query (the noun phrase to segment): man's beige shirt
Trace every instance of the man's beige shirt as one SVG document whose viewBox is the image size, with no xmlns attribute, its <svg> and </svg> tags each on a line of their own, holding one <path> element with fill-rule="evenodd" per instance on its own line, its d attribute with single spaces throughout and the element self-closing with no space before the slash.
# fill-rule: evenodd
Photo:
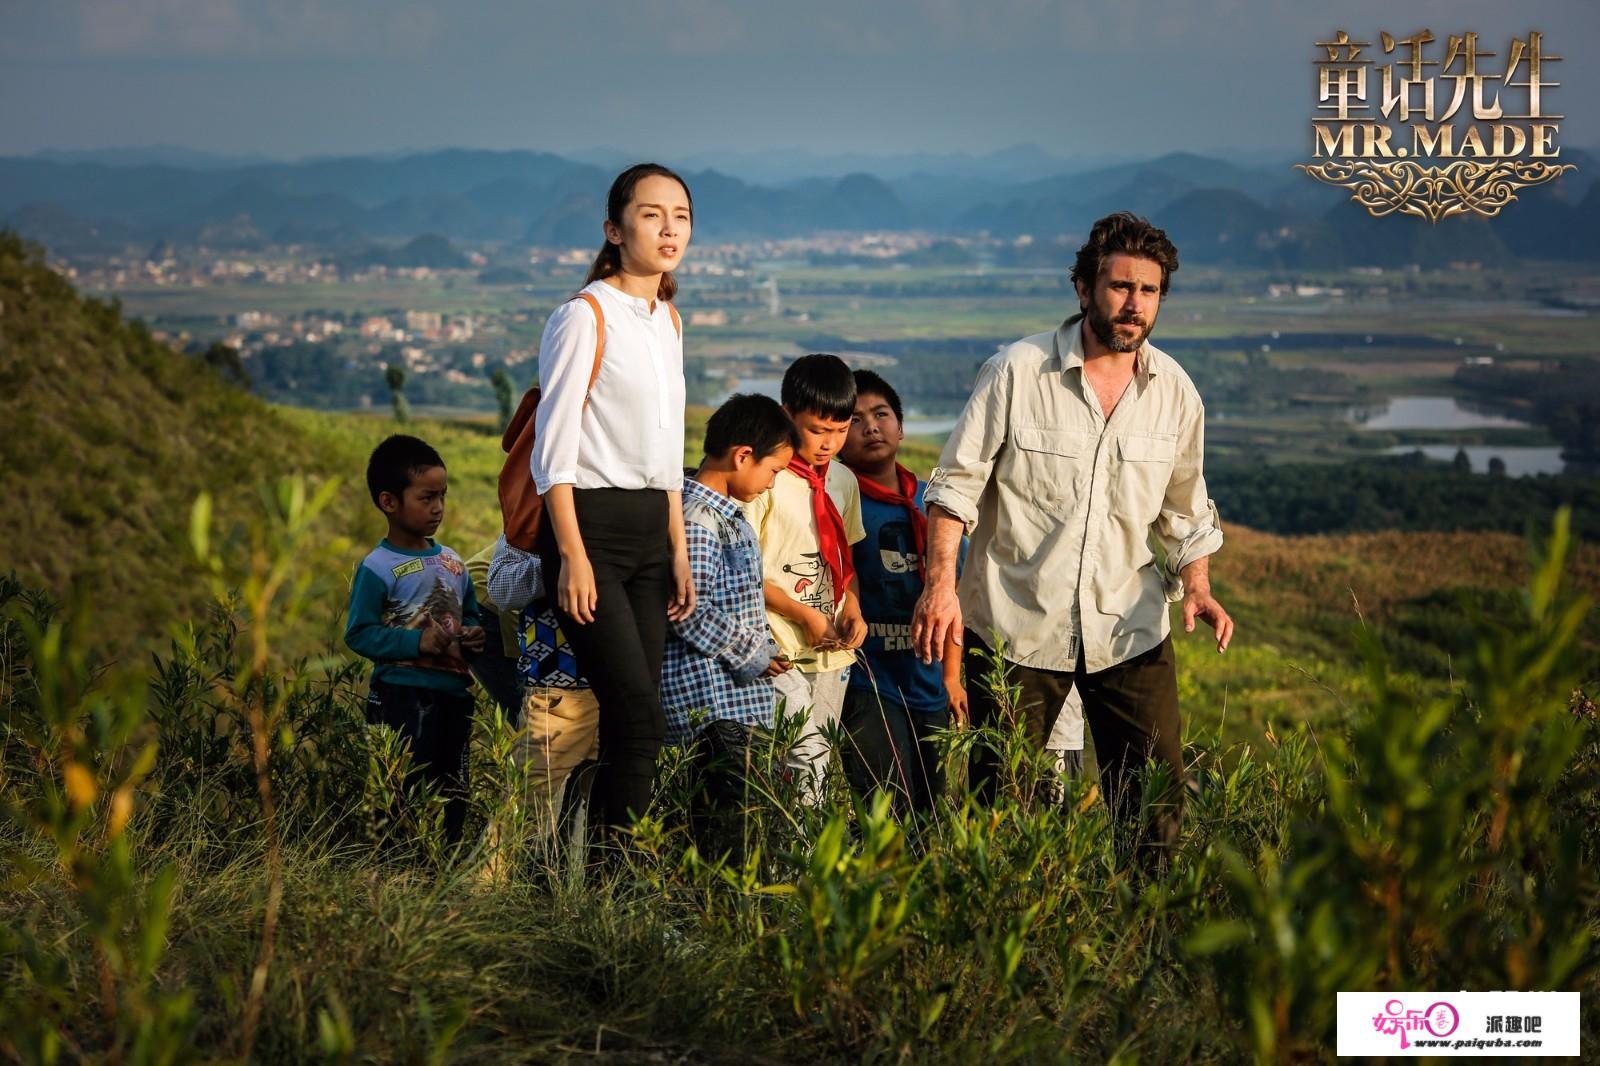
<svg viewBox="0 0 1600 1066">
<path fill-rule="evenodd" d="M 1193 383 L 1175 361 L 1147 342 L 1136 352 L 1134 377 L 1108 421 L 1085 375 L 1080 322 L 1074 317 L 1056 331 L 1023 338 L 988 360 L 928 482 L 925 499 L 961 519 L 972 539 L 959 590 L 966 625 L 989 642 L 1000 636 L 1008 661 L 1041 669 L 1073 671 L 1081 647 L 1086 670 L 1102 671 L 1158 645 L 1169 633 L 1168 603 L 1182 597 L 1180 571 L 1186 564 L 1219 550 L 1224 535 L 1202 476 L 1204 409 Z M 1151 540 L 1160 546 L 1165 560 L 1158 562 Z"/>
</svg>

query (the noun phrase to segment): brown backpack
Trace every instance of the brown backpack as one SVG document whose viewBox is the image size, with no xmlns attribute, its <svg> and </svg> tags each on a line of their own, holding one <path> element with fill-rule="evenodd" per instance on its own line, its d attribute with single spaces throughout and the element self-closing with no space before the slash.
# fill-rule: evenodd
<svg viewBox="0 0 1600 1066">
<path fill-rule="evenodd" d="M 498 489 L 505 538 L 508 544 L 524 551 L 535 552 L 538 531 L 542 520 L 543 502 L 531 476 L 531 455 L 535 433 L 535 413 L 542 392 L 536 384 L 526 392 L 503 434 L 501 444 L 506 457 L 499 476 Z M 592 294 L 580 293 L 576 297 L 589 305 L 596 318 L 597 337 L 593 364 L 586 388 L 584 407 L 601 368 L 605 343 L 605 318 L 599 302 Z M 683 333 L 677 309 L 669 303 L 668 308 L 679 336 Z"/>
</svg>

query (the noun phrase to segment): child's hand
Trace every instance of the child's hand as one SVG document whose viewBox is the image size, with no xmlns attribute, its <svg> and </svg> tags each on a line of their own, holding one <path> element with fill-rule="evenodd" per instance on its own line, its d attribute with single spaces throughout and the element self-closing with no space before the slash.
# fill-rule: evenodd
<svg viewBox="0 0 1600 1066">
<path fill-rule="evenodd" d="M 948 636 L 943 651 L 941 669 L 942 680 L 948 697 L 948 704 L 953 723 L 959 729 L 966 729 L 970 722 L 970 706 L 966 690 L 962 680 L 962 649 L 958 642 Z"/>
<path fill-rule="evenodd" d="M 425 615 L 419 647 L 420 653 L 430 655 L 446 655 L 451 651 L 452 637 L 429 613 Z"/>
<path fill-rule="evenodd" d="M 841 610 L 839 618 L 841 633 L 841 642 L 844 647 L 850 649 L 860 648 L 868 635 L 868 625 L 858 609 L 852 601 Z"/>
<path fill-rule="evenodd" d="M 486 632 L 483 626 L 472 626 L 463 628 L 460 639 L 461 645 L 464 650 L 480 654 L 486 646 Z"/>
<path fill-rule="evenodd" d="M 793 668 L 794 664 L 786 658 L 780 655 L 771 659 L 768 666 L 763 672 L 761 676 L 767 678 L 773 678 Z"/>
<path fill-rule="evenodd" d="M 805 612 L 798 621 L 804 629 L 808 645 L 820 648 L 839 641 L 840 636 L 831 618 L 815 608 L 806 608 Z"/>
<path fill-rule="evenodd" d="M 970 708 L 965 687 L 958 683 L 953 684 L 947 680 L 946 687 L 948 702 L 952 723 L 957 729 L 967 729 L 970 723 Z"/>
</svg>

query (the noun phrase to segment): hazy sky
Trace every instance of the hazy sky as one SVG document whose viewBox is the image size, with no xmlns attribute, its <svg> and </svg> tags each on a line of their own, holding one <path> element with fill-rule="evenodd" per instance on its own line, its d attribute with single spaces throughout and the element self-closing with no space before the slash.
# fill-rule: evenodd
<svg viewBox="0 0 1600 1066">
<path fill-rule="evenodd" d="M 1576 146 L 1600 143 L 1600 0 L 1213 0 L 1205 5 L 1146 0 L 525 0 L 0 0 L 0 154 L 163 143 L 219 152 L 291 156 L 453 146 L 571 151 L 603 146 L 669 158 L 711 150 L 805 148 L 820 152 L 986 151 L 1028 141 L 1067 155 L 1117 156 L 1235 149 L 1297 157 L 1309 150 L 1313 43 L 1340 28 L 1373 40 L 1381 29 L 1402 37 L 1426 26 L 1439 37 L 1474 29 L 1501 64 L 1510 35 L 1542 29 L 1562 87 L 1550 97 L 1567 117 L 1559 141 Z"/>
</svg>

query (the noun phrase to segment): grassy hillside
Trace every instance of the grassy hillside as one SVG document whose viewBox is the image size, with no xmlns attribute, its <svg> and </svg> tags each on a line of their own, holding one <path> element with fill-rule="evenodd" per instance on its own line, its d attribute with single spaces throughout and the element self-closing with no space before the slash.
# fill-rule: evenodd
<svg viewBox="0 0 1600 1066">
<path fill-rule="evenodd" d="M 122 621 L 139 630 L 186 614 L 197 605 L 194 582 L 183 579 L 187 509 L 197 492 L 212 491 L 231 511 L 273 467 L 320 470 L 329 464 L 321 448 L 277 413 L 154 340 L 142 327 L 122 321 L 118 306 L 80 298 L 66 280 L 45 267 L 37 249 L 0 235 L 0 418 L 7 428 L 0 442 L 10 501 L 4 520 L 10 558 L 24 577 L 64 594 L 77 583 L 101 603 L 120 605 Z"/>
<path fill-rule="evenodd" d="M 592 868 L 529 830 L 509 732 L 480 716 L 473 758 L 472 824 L 506 826 L 492 880 L 487 836 L 464 856 L 445 852 L 431 804 L 394 805 L 406 772 L 388 732 L 363 728 L 360 677 L 293 666 L 236 687 L 249 656 L 216 627 L 150 663 L 149 674 L 97 673 L 78 658 L 81 636 L 69 626 L 66 652 L 20 639 L 11 587 L 0 588 L 0 762 L 0 866 L 12 872 L 0 892 L 0 1055 L 21 1061 L 568 1061 L 582 1057 L 625 1062 L 1333 1062 L 1335 992 L 1348 989 L 1541 988 L 1584 992 L 1583 1042 L 1600 1039 L 1595 900 L 1600 729 L 1593 702 L 1576 696 L 1569 655 L 1577 608 L 1559 589 L 1559 565 L 1547 568 L 1478 641 L 1458 691 L 1433 699 L 1377 669 L 1358 687 L 1333 642 L 1309 676 L 1292 674 L 1293 658 L 1264 641 L 1222 663 L 1185 644 L 1191 770 L 1198 785 L 1171 873 L 1151 879 L 1130 866 L 1090 781 L 1069 786 L 1065 804 L 1042 800 L 1050 769 L 1014 740 L 988 732 L 947 735 L 953 790 L 932 818 L 899 823 L 885 800 L 856 804 L 835 776 L 820 809 L 801 802 L 780 770 L 782 744 L 754 753 L 747 802 L 711 817 L 697 760 L 663 752 L 657 799 L 629 849 Z M 997 744 L 1007 774 L 996 806 L 974 804 L 961 786 L 959 751 L 970 743 Z M 1246 561 L 1285 560 L 1284 594 L 1310 605 L 1343 578 L 1304 582 L 1301 559 L 1273 543 L 1256 555 L 1243 537 Z M 1342 711 L 1334 720 L 1298 721 L 1324 684 Z M 272 739 L 269 777 L 252 772 L 251 735 Z M 1230 701 L 1194 690 L 1220 671 L 1236 678 Z M 270 700 L 271 718 L 253 734 L 254 693 Z M 276 822 L 262 822 L 261 781 L 269 780 Z"/>
<path fill-rule="evenodd" d="M 1089 780 L 1070 786 L 1065 805 L 1042 800 L 1051 765 L 995 732 L 949 734 L 950 801 L 926 821 L 898 824 L 886 804 L 856 805 L 836 778 L 822 808 L 802 804 L 775 764 L 783 745 L 755 754 L 747 804 L 708 820 L 696 761 L 664 752 L 658 796 L 630 851 L 596 870 L 526 831 L 525 778 L 506 731 L 481 716 L 473 759 L 472 825 L 504 824 L 504 877 L 490 883 L 485 850 L 449 857 L 424 803 L 396 806 L 406 768 L 386 732 L 363 728 L 364 670 L 293 659 L 336 640 L 346 574 L 383 527 L 360 482 L 365 456 L 393 419 L 321 415 L 264 405 L 75 292 L 24 246 L 0 236 L 0 460 L 8 489 L 0 526 L 25 582 L 89 594 L 64 612 L 89 624 L 30 641 L 26 617 L 49 615 L 5 579 L 0 586 L 0 1031 L 0 1057 L 25 1061 L 556 1061 L 590 1055 L 621 1061 L 1331 1061 L 1336 990 L 1534 987 L 1586 991 L 1585 1042 L 1600 1038 L 1600 931 L 1595 918 L 1600 716 L 1575 686 L 1596 677 L 1595 633 L 1550 566 L 1532 581 L 1525 543 L 1497 534 L 1386 534 L 1283 538 L 1231 527 L 1215 583 L 1242 626 L 1224 658 L 1200 635 L 1178 640 L 1190 767 L 1199 785 L 1172 874 L 1151 880 L 1128 866 Z M 210 600 L 185 544 L 191 500 L 213 493 L 224 530 L 259 514 L 258 485 L 294 471 L 346 480 L 315 532 L 350 547 L 313 565 L 318 597 L 259 662 L 245 635 L 203 618 L 190 644 L 167 646 L 166 626 L 206 614 Z M 494 534 L 497 435 L 487 422 L 422 422 L 411 428 L 440 446 L 452 470 L 451 510 L 441 539 L 470 552 Z M 961 748 L 995 744 L 1007 777 L 996 807 L 974 806 L 961 788 Z M 1600 591 L 1600 552 L 1581 545 L 1565 571 L 1579 590 Z M 1361 627 L 1380 632 L 1396 675 L 1354 653 Z M 138 650 L 137 670 L 100 671 L 96 655 Z M 925 473 L 933 454 L 925 446 L 907 455 Z"/>
<path fill-rule="evenodd" d="M 202 363 L 172 351 L 136 323 L 124 322 L 116 305 L 84 298 L 44 263 L 39 250 L 0 233 L 0 456 L 9 501 L 0 520 L 12 565 L 24 581 L 68 598 L 75 586 L 94 599 L 110 647 L 126 649 L 159 638 L 167 623 L 193 616 L 209 598 L 193 569 L 187 541 L 189 511 L 198 493 L 212 493 L 224 528 L 256 507 L 260 487 L 292 472 L 346 482 L 328 522 L 364 543 L 381 535 L 382 525 L 361 484 L 366 455 L 377 441 L 397 428 L 389 418 L 328 417 L 268 405 L 225 381 Z M 455 496 L 470 503 L 450 517 L 447 534 L 466 551 L 492 537 L 492 475 L 499 453 L 493 426 L 422 424 L 413 429 L 435 442 L 457 473 Z"/>
</svg>

